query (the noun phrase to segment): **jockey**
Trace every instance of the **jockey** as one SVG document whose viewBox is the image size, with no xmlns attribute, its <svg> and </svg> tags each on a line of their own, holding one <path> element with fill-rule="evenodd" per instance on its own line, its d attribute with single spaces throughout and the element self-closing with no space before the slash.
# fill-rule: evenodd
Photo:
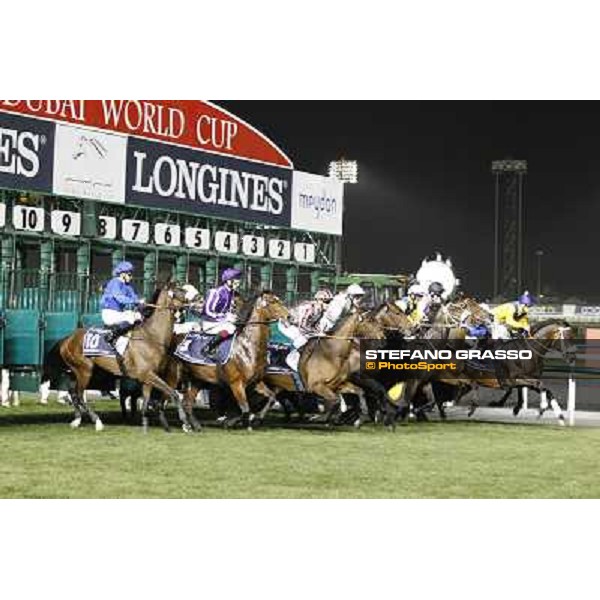
<svg viewBox="0 0 600 600">
<path fill-rule="evenodd" d="M 290 339 L 294 348 L 288 355 L 286 359 L 287 364 L 296 372 L 300 356 L 299 350 L 309 341 L 305 334 L 316 334 L 318 325 L 325 312 L 327 306 L 333 298 L 333 294 L 327 289 L 323 289 L 318 291 L 312 301 L 303 302 L 290 311 L 290 317 L 291 323 L 285 323 L 281 321 L 278 324 L 279 331 L 285 336 Z"/>
<path fill-rule="evenodd" d="M 202 311 L 202 332 L 213 337 L 204 349 L 211 354 L 223 340 L 233 335 L 236 329 L 235 322 L 235 316 L 231 311 L 236 290 L 239 288 L 242 272 L 235 268 L 228 268 L 223 271 L 221 278 L 222 285 L 209 291 Z"/>
<path fill-rule="evenodd" d="M 494 317 L 493 334 L 494 339 L 509 339 L 516 334 L 524 334 L 529 335 L 530 331 L 530 326 L 528 316 L 529 307 L 533 305 L 533 299 L 526 290 L 515 302 L 510 302 L 499 305 L 491 311 Z"/>
<path fill-rule="evenodd" d="M 101 314 L 104 324 L 110 328 L 111 332 L 106 338 L 108 342 L 112 344 L 122 335 L 128 331 L 138 322 L 142 320 L 142 316 L 137 309 L 142 303 L 131 285 L 133 266 L 130 262 L 122 261 L 115 266 L 113 273 L 113 277 L 107 284 L 101 298 Z"/>
<path fill-rule="evenodd" d="M 396 303 L 407 316 L 414 325 L 422 320 L 422 315 L 418 309 L 422 300 L 427 292 L 425 290 L 420 284 L 416 283 L 409 287 L 406 297 Z"/>
<path fill-rule="evenodd" d="M 201 319 L 204 306 L 204 301 L 196 287 L 190 284 L 184 284 L 181 289 L 185 292 L 185 300 L 189 303 L 185 311 L 181 311 L 178 316 L 178 319 L 174 326 L 174 333 L 177 335 L 186 334 L 193 331 L 201 331 L 201 326 L 199 320 L 185 320 L 185 313 L 197 319 Z"/>
<path fill-rule="evenodd" d="M 331 301 L 319 323 L 318 327 L 319 333 L 327 333 L 333 330 L 339 321 L 347 315 L 354 309 L 358 308 L 365 294 L 365 290 L 358 284 L 351 284 L 345 291 L 337 294 Z"/>
</svg>

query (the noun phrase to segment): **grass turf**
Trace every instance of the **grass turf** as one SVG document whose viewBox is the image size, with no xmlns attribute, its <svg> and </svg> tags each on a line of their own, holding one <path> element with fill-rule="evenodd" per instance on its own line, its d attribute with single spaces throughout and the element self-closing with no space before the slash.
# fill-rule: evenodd
<svg viewBox="0 0 600 600">
<path fill-rule="evenodd" d="M 340 429 L 330 431 L 272 426 L 251 433 L 207 428 L 203 434 L 186 436 L 178 428 L 169 436 L 156 426 L 145 436 L 140 427 L 120 425 L 117 404 L 103 401 L 95 405 L 108 427 L 98 434 L 90 424 L 74 432 L 67 426 L 71 416 L 70 409 L 56 405 L 41 407 L 26 399 L 20 408 L 0 409 L 0 498 L 596 498 L 600 497 L 600 476 L 597 457 L 600 453 L 600 429 L 587 429 L 452 422 L 403 425 L 393 434 L 379 427 L 367 426 L 360 430 Z"/>
</svg>

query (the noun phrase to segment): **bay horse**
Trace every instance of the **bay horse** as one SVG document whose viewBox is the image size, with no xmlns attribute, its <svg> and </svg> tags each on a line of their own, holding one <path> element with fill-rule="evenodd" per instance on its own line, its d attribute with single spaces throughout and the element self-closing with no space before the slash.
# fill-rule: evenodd
<svg viewBox="0 0 600 600">
<path fill-rule="evenodd" d="M 241 425 L 251 431 L 254 417 L 251 413 L 246 390 L 251 386 L 258 392 L 270 398 L 274 398 L 274 394 L 262 382 L 267 362 L 267 346 L 270 333 L 270 323 L 289 319 L 289 312 L 278 296 L 270 291 L 264 291 L 245 303 L 237 318 L 237 335 L 233 341 L 229 359 L 225 364 L 207 365 L 192 364 L 174 356 L 168 366 L 167 381 L 174 386 L 182 379 L 189 382 L 184 394 L 184 410 L 194 429 L 200 430 L 200 425 L 193 415 L 193 404 L 199 390 L 207 384 L 225 386 L 230 389 L 241 411 Z M 239 419 L 234 419 L 228 425 L 232 425 Z"/>
<path fill-rule="evenodd" d="M 126 373 L 123 372 L 116 358 L 108 356 L 88 357 L 83 355 L 83 339 L 87 329 L 80 328 L 59 342 L 47 356 L 44 366 L 44 380 L 54 379 L 60 371 L 66 371 L 70 377 L 69 390 L 75 415 L 70 427 L 76 428 L 81 425 L 83 414 L 87 415 L 94 424 L 97 431 L 103 430 L 103 424 L 99 417 L 89 406 L 85 400 L 83 392 L 89 387 L 95 367 L 118 377 L 126 377 L 139 382 L 142 386 L 144 401 L 142 413 L 142 422 L 145 432 L 148 426 L 147 407 L 153 389 L 161 392 L 175 403 L 185 432 L 191 430 L 191 426 L 183 409 L 178 394 L 163 379 L 160 375 L 166 367 L 175 321 L 175 313 L 183 308 L 189 300 L 188 291 L 171 284 L 158 291 L 153 313 L 139 325 L 130 331 L 128 345 L 122 357 Z M 163 411 L 159 417 L 165 431 L 169 431 L 169 426 Z"/>
</svg>

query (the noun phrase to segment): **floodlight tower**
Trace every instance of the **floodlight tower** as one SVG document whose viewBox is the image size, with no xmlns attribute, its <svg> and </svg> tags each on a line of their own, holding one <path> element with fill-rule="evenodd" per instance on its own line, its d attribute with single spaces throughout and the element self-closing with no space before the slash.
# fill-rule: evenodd
<svg viewBox="0 0 600 600">
<path fill-rule="evenodd" d="M 495 237 L 494 266 L 494 296 L 502 296 L 506 298 L 513 298 L 522 292 L 523 282 L 523 222 L 524 180 L 527 173 L 527 161 L 521 160 L 504 159 L 492 161 L 492 171 L 495 182 Z"/>
<path fill-rule="evenodd" d="M 330 162 L 328 172 L 329 177 L 333 177 L 339 180 L 344 184 L 358 184 L 358 166 L 357 161 L 341 158 L 338 160 Z M 342 271 L 342 237 L 338 236 L 336 239 L 335 250 L 337 275 L 340 275 Z"/>
</svg>

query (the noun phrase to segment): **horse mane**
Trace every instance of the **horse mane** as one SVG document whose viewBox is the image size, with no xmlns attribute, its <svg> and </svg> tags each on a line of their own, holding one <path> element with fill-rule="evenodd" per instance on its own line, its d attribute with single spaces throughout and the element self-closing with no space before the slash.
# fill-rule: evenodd
<svg viewBox="0 0 600 600">
<path fill-rule="evenodd" d="M 552 325 L 556 325 L 564 327 L 570 327 L 569 323 L 565 320 L 561 319 L 551 319 L 553 318 L 534 323 L 531 327 L 531 334 L 535 334 L 545 327 Z"/>
<path fill-rule="evenodd" d="M 264 292 L 257 292 L 244 301 L 243 305 L 238 314 L 238 321 L 242 324 L 249 320 L 255 304 L 258 299 L 262 294 Z"/>
</svg>

